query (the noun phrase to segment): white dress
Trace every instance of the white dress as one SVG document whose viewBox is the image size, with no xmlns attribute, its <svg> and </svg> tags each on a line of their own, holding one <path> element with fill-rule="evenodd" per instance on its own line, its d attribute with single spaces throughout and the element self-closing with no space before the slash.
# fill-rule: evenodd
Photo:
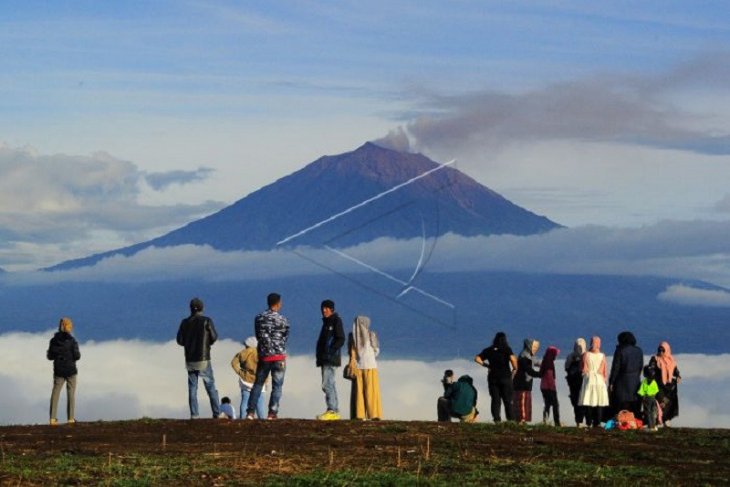
<svg viewBox="0 0 730 487">
<path fill-rule="evenodd" d="M 579 405 L 591 407 L 601 407 L 609 405 L 608 391 L 604 377 L 600 370 L 601 364 L 605 359 L 605 355 L 601 353 L 586 352 L 588 371 L 583 377 L 583 381 L 580 396 Z"/>
</svg>

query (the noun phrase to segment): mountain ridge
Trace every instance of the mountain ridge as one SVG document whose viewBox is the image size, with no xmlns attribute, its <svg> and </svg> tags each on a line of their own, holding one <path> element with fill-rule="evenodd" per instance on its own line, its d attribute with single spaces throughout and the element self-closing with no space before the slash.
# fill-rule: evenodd
<svg viewBox="0 0 730 487">
<path fill-rule="evenodd" d="M 466 236 L 501 234 L 527 235 L 546 232 L 561 225 L 520 207 L 456 169 L 439 164 L 420 154 L 402 153 L 368 142 L 353 151 L 336 155 L 323 156 L 300 169 L 255 191 L 213 214 L 187 224 L 162 236 L 130 246 L 60 263 L 45 270 L 59 270 L 92 265 L 104 258 L 117 254 L 130 255 L 150 246 L 165 247 L 188 244 L 207 245 L 219 250 L 270 250 L 289 237 L 343 212 L 348 213 L 286 242 L 288 247 L 333 245 L 341 248 L 385 237 L 403 239 L 424 236 L 438 236 L 449 232 Z M 374 200 L 364 208 L 359 208 L 361 202 Z"/>
</svg>

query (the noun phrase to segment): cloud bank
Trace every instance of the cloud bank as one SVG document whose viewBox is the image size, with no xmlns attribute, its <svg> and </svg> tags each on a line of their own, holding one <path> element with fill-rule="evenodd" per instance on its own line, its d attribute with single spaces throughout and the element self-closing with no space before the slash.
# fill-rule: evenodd
<svg viewBox="0 0 730 487">
<path fill-rule="evenodd" d="M 173 342 L 157 343 L 118 340 L 118 341 L 82 343 L 77 390 L 77 418 L 82 421 L 129 419 L 143 417 L 185 418 L 189 415 L 187 404 L 187 379 L 182 348 Z M 445 369 L 453 369 L 457 375 L 468 374 L 474 377 L 479 395 L 478 406 L 482 413 L 480 421 L 489 421 L 489 399 L 484 371 L 469 360 L 456 359 L 448 361 L 426 362 L 407 360 L 384 360 L 378 363 L 385 419 L 418 420 L 436 420 L 435 401 L 442 392 L 440 380 Z M 44 358 L 52 331 L 44 334 L 15 333 L 0 335 L 0 347 L 6 354 L 5 365 L 0 372 L 0 387 L 14 392 L 0 396 L 0 424 L 46 423 L 48 419 L 48 408 L 52 383 L 52 364 Z M 680 388 L 680 415 L 674 423 L 678 426 L 709 427 L 730 427 L 730 411 L 727 406 L 730 395 L 730 356 L 681 355 L 675 355 L 684 380 Z M 320 376 L 313 356 L 296 356 L 289 358 L 281 407 L 282 417 L 313 418 L 325 408 Z M 241 399 L 236 377 L 229 362 L 242 346 L 228 339 L 215 343 L 212 350 L 214 372 L 220 396 L 228 395 L 237 407 Z M 566 386 L 560 373 L 558 387 L 563 423 L 571 424 L 572 414 Z M 349 382 L 337 376 L 337 388 L 341 405 L 348 404 Z M 203 387 L 198 387 L 201 416 L 208 414 L 209 408 Z M 542 401 L 538 390 L 533 393 L 535 419 L 540 417 Z M 60 411 L 65 411 L 65 391 L 61 397 Z M 346 418 L 348 408 L 341 406 Z M 562 361 L 555 366 L 562 371 Z"/>
<path fill-rule="evenodd" d="M 700 289 L 684 285 L 678 284 L 669 287 L 663 292 L 659 294 L 658 298 L 664 301 L 671 302 L 683 305 L 698 306 L 721 307 L 730 307 L 730 292 L 722 290 L 716 290 Z"/>
<path fill-rule="evenodd" d="M 619 275 L 650 275 L 682 279 L 695 279 L 730 287 L 730 242 L 726 237 L 730 232 L 730 222 L 693 221 L 689 222 L 667 221 L 639 228 L 614 228 L 594 226 L 558 229 L 545 234 L 526 236 L 501 235 L 497 236 L 464 237 L 451 234 L 440 237 L 434 244 L 435 249 L 424 268 L 428 272 L 509 271 L 544 273 Z M 103 281 L 116 282 L 169 280 L 193 276 L 210 280 L 254 280 L 264 274 L 268 278 L 329 273 L 331 268 L 344 273 L 373 272 L 325 249 L 300 248 L 295 252 L 285 250 L 220 252 L 208 246 L 185 245 L 171 248 L 149 248 L 129 257 L 118 255 L 102 260 L 94 266 L 65 271 L 4 274 L 3 279 L 8 285 L 82 281 Z M 421 240 L 395 240 L 384 238 L 343 250 L 346 254 L 373 267 L 385 270 L 413 271 L 420 256 Z M 315 263 L 326 263 L 326 268 Z"/>
<path fill-rule="evenodd" d="M 0 263 L 22 264 L 28 260 L 37 259 L 33 251 L 39 250 L 53 257 L 54 252 L 67 253 L 77 245 L 87 252 L 96 245 L 95 241 L 127 242 L 153 231 L 179 225 L 221 208 L 221 203 L 210 201 L 199 204 L 154 205 L 140 203 L 140 197 L 147 185 L 158 192 L 174 184 L 190 183 L 208 178 L 212 170 L 203 167 L 195 171 L 175 171 L 146 174 L 134 164 L 101 152 L 86 156 L 74 156 L 61 154 L 43 155 L 30 148 L 15 148 L 0 143 L 0 171 L 3 175 L 0 187 Z"/>
</svg>

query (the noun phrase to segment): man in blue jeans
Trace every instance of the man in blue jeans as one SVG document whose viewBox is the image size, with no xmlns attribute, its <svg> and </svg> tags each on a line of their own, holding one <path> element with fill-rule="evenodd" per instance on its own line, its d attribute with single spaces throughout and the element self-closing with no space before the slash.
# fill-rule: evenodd
<svg viewBox="0 0 730 487">
<path fill-rule="evenodd" d="M 246 419 L 254 419 L 254 414 L 261 391 L 266 380 L 270 373 L 272 378 L 272 388 L 269 403 L 269 407 L 267 419 L 273 420 L 278 418 L 279 403 L 281 398 L 286 365 L 286 346 L 289 334 L 289 324 L 286 318 L 279 313 L 282 306 L 281 297 L 278 293 L 272 293 L 267 296 L 268 309 L 256 316 L 254 324 L 259 358 L 255 382 L 248 401 Z"/>
<path fill-rule="evenodd" d="M 204 304 L 199 298 L 193 298 L 190 302 L 190 316 L 182 320 L 177 335 L 177 343 L 185 348 L 185 357 L 188 376 L 189 403 L 191 419 L 199 418 L 199 413 L 197 396 L 198 378 L 202 379 L 210 401 L 213 418 L 217 418 L 219 414 L 219 399 L 215 384 L 210 358 L 210 347 L 217 339 L 218 335 L 213 323 L 209 317 L 202 315 Z"/>
<path fill-rule="evenodd" d="M 335 303 L 328 299 L 321 303 L 321 310 L 323 323 L 316 346 L 316 366 L 321 367 L 322 383 L 322 389 L 325 394 L 325 398 L 327 410 L 316 418 L 320 420 L 339 420 L 340 418 L 335 380 L 337 367 L 341 366 L 341 355 L 340 350 L 345 342 L 345 338 L 342 321 L 335 311 Z"/>
</svg>

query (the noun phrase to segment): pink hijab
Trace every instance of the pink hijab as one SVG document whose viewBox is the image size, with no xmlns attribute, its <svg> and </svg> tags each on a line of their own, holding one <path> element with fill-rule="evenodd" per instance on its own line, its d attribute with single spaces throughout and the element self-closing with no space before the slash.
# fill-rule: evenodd
<svg viewBox="0 0 730 487">
<path fill-rule="evenodd" d="M 674 371 L 676 367 L 676 363 L 671 353 L 670 345 L 665 340 L 658 345 L 666 350 L 663 355 L 655 355 L 656 362 L 661 371 L 661 379 L 663 384 L 667 384 L 671 382 L 673 378 Z"/>
</svg>

